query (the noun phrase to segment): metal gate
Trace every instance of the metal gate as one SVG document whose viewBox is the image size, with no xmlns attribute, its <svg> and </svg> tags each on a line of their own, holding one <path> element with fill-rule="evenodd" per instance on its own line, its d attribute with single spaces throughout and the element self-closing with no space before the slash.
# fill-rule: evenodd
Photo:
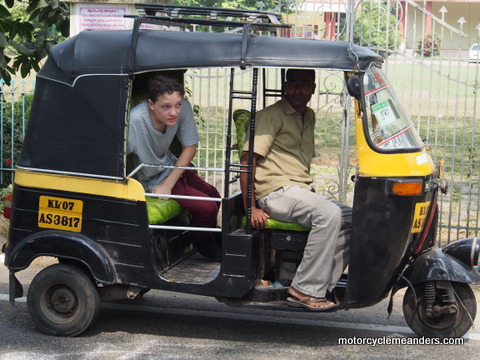
<svg viewBox="0 0 480 360">
<path fill-rule="evenodd" d="M 351 41 L 370 47 L 385 57 L 384 68 L 426 144 L 431 148 L 430 152 L 435 161 L 444 160 L 444 178 L 449 182 L 449 193 L 440 197 L 439 245 L 469 236 L 478 236 L 480 229 L 480 164 L 477 146 L 480 142 L 479 125 L 480 111 L 477 105 L 479 98 L 480 63 L 471 58 L 468 50 L 476 43 L 480 43 L 480 1 L 451 2 L 433 1 L 323 0 L 293 1 L 291 8 L 295 25 L 293 36 Z M 325 101 L 318 114 L 319 126 L 329 127 L 333 123 L 343 121 L 345 131 L 336 135 L 336 141 L 342 150 L 337 160 L 338 177 L 328 189 L 336 191 L 339 199 L 348 199 L 350 172 L 356 160 L 350 156 L 353 136 L 346 136 L 353 133 L 349 115 L 333 119 L 332 115 L 339 112 L 336 108 L 340 105 L 348 115 L 348 104 L 342 104 L 343 98 L 340 91 L 338 98 Z M 333 142 L 332 131 L 324 131 L 329 136 L 326 141 Z M 325 85 L 335 83 L 325 79 Z M 325 160 L 320 157 L 319 164 Z"/>
<path fill-rule="evenodd" d="M 480 1 L 460 2 L 428 1 L 330 0 L 278 1 L 286 21 L 294 26 L 285 36 L 319 39 L 352 41 L 370 47 L 385 57 L 384 68 L 427 145 L 435 161 L 443 160 L 445 164 L 444 178 L 449 182 L 449 193 L 440 197 L 440 218 L 439 245 L 468 236 L 478 236 L 480 229 L 480 190 L 479 155 L 476 145 L 480 143 L 480 136 L 477 127 L 480 116 L 478 107 L 480 70 L 479 62 L 469 61 L 468 49 L 475 43 L 479 43 L 480 19 L 474 15 L 480 13 Z M 317 190 L 351 204 L 353 185 L 351 178 L 355 170 L 353 115 L 350 101 L 343 87 L 343 74 L 325 71 L 317 74 L 317 91 L 310 104 L 317 112 L 317 143 L 318 155 L 311 167 Z M 186 81 L 202 137 L 197 154 L 196 162 L 199 166 L 222 167 L 224 159 L 227 110 L 230 71 L 219 69 L 199 69 L 187 72 Z M 7 184 L 17 158 L 26 121 L 32 89 L 23 83 L 6 88 L 0 81 L 1 159 L 0 179 L 2 184 Z M 205 173 L 207 180 L 221 187 L 223 179 L 219 173 Z M 249 83 L 251 74 L 248 70 L 238 74 L 235 81 Z M 268 85 L 280 89 L 279 76 L 273 76 Z"/>
</svg>

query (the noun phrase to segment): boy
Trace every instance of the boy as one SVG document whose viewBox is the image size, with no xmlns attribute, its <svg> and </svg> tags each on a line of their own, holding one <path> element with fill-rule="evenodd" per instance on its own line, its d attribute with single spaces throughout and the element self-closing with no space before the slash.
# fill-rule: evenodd
<svg viewBox="0 0 480 360">
<path fill-rule="evenodd" d="M 184 99 L 184 88 L 182 83 L 167 75 L 159 74 L 150 79 L 148 86 L 149 98 L 136 106 L 131 110 L 130 117 L 128 143 L 128 154 L 132 154 L 135 166 L 141 163 L 168 166 L 189 167 L 196 152 L 196 145 L 199 140 L 199 135 L 194 121 L 192 109 L 188 101 Z M 161 194 L 219 198 L 220 196 L 216 188 L 204 181 L 192 170 L 176 169 L 157 167 L 144 167 L 138 173 L 138 178 L 147 192 Z M 219 203 L 211 201 L 205 201 L 185 199 L 175 199 L 179 204 L 191 214 L 191 226 L 216 227 L 217 216 L 219 208 Z M 195 232 L 194 243 L 204 258 L 215 261 L 219 261 L 221 252 L 211 233 L 207 232 Z M 168 149 L 176 135 L 182 145 L 182 151 L 178 158 Z"/>
</svg>

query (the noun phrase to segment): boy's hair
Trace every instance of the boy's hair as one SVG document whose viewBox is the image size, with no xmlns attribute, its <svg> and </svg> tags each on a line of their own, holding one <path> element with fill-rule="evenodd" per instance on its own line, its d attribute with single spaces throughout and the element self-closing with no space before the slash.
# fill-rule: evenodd
<svg viewBox="0 0 480 360">
<path fill-rule="evenodd" d="M 173 77 L 163 74 L 157 74 L 149 80 L 148 85 L 148 94 L 149 98 L 152 102 L 156 102 L 158 96 L 162 95 L 167 93 L 170 94 L 177 92 L 182 96 L 184 96 L 185 92 L 183 84 Z"/>
</svg>

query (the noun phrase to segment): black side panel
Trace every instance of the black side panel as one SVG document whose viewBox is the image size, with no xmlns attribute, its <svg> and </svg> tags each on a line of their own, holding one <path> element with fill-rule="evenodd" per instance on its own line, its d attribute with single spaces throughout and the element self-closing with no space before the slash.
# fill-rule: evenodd
<svg viewBox="0 0 480 360">
<path fill-rule="evenodd" d="M 39 189 L 26 188 L 16 185 L 14 189 L 14 195 L 8 245 L 6 249 L 6 263 L 17 269 L 28 266 L 33 257 L 41 255 L 63 255 L 69 258 L 76 257 L 71 252 L 72 241 L 77 248 L 79 259 L 83 256 L 81 242 L 92 243 L 87 246 L 100 254 L 104 254 L 105 258 L 114 268 L 112 272 L 118 274 L 118 281 L 125 284 L 135 284 L 140 285 L 151 282 L 154 272 L 151 265 L 152 259 L 152 238 L 149 230 L 145 202 L 128 200 L 76 193 Z M 51 229 L 39 227 L 39 204 L 40 196 L 44 196 L 83 201 L 82 226 L 80 232 Z M 34 254 L 31 249 L 22 255 L 20 248 L 29 242 L 38 241 L 47 242 L 49 238 L 54 239 L 49 245 L 41 244 L 42 254 Z M 14 255 L 16 263 L 9 263 Z M 63 242 L 58 240 L 64 234 Z"/>
<path fill-rule="evenodd" d="M 389 179 L 373 178 L 357 178 L 355 189 L 350 260 L 348 272 L 347 307 L 363 307 L 372 305 L 377 303 L 386 296 L 397 276 L 398 268 L 404 266 L 403 262 L 409 248 L 410 243 L 414 237 L 411 232 L 415 203 L 425 201 L 425 196 L 418 197 L 406 196 L 394 196 L 387 194 L 387 184 Z"/>
<path fill-rule="evenodd" d="M 123 177 L 124 130 L 125 128 L 127 89 L 128 80 L 126 76 L 96 76 L 77 79 L 73 87 L 65 84 L 38 78 L 28 126 L 20 159 L 18 165 L 25 167 L 118 177 Z"/>
</svg>

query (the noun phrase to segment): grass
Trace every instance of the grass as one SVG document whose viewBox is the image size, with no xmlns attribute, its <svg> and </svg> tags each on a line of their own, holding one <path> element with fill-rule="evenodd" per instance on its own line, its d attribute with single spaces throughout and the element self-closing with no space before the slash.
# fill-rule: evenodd
<svg viewBox="0 0 480 360">
<path fill-rule="evenodd" d="M 402 60 L 404 59 L 388 59 L 384 67 L 389 78 L 421 136 L 432 149 L 430 153 L 435 160 L 442 158 L 445 162 L 445 177 L 450 183 L 450 194 L 441 198 L 442 214 L 441 221 L 443 226 L 452 228 L 455 237 L 462 232 L 476 235 L 479 227 L 479 191 L 480 183 L 478 167 L 480 166 L 478 149 L 480 143 L 479 104 L 480 64 L 444 59 Z M 312 164 L 312 172 L 317 190 L 326 194 L 332 194 L 351 203 L 352 185 L 349 179 L 354 170 L 354 133 L 353 124 L 348 130 L 342 122 L 343 98 L 337 95 L 343 91 L 343 72 L 321 71 L 317 78 L 317 91 L 312 100 L 312 107 L 317 110 L 316 142 L 319 155 Z M 187 85 L 192 103 L 197 109 L 197 122 L 202 135 L 195 163 L 201 166 L 224 168 L 229 96 L 230 69 L 200 69 L 193 71 L 193 77 L 187 76 Z M 253 73 L 248 69 L 244 71 L 235 70 L 234 90 L 249 91 Z M 280 88 L 280 72 L 275 70 L 267 70 L 267 88 Z M 223 174 L 207 170 L 208 180 L 219 188 L 223 188 Z M 233 109 L 250 109 L 250 102 L 243 99 L 235 99 Z M 262 98 L 257 98 L 259 109 L 277 100 L 271 97 L 265 104 Z M 350 141 L 342 154 L 341 146 L 344 139 Z M 264 82 L 260 71 L 260 88 Z"/>
<path fill-rule="evenodd" d="M 443 60 L 427 60 L 421 61 L 411 61 L 394 60 L 385 64 L 384 69 L 387 75 L 401 97 L 406 97 L 407 93 L 417 94 L 421 93 L 432 96 L 442 98 L 454 96 L 458 93 L 460 96 L 468 98 L 477 96 L 470 89 L 479 85 L 480 77 L 480 65 L 465 61 Z"/>
<path fill-rule="evenodd" d="M 477 148 L 480 143 L 478 105 L 478 90 L 480 66 L 463 62 L 456 62 L 439 59 L 426 60 L 422 63 L 411 61 L 401 61 L 397 60 L 386 63 L 384 68 L 420 135 L 431 149 L 430 154 L 435 161 L 442 159 L 445 163 L 444 178 L 450 183 L 450 193 L 440 197 L 442 236 L 441 241 L 450 241 L 466 235 L 477 235 L 479 227 L 479 154 Z M 312 173 L 317 191 L 351 202 L 353 187 L 349 177 L 354 173 L 354 131 L 353 124 L 348 130 L 348 137 L 343 132 L 347 130 L 342 122 L 342 98 L 337 95 L 342 91 L 343 72 L 321 72 L 317 79 L 317 92 L 312 99 L 312 107 L 317 110 L 316 142 L 319 155 L 312 164 Z M 220 70 L 214 74 L 214 82 L 209 82 L 204 78 L 194 88 L 192 94 L 194 103 L 201 104 L 199 111 L 202 136 L 197 163 L 223 167 L 225 152 L 225 140 L 228 97 L 228 71 Z M 236 89 L 248 90 L 252 73 L 248 70 L 238 74 L 235 79 Z M 278 74 L 270 73 L 267 82 L 269 87 L 278 88 Z M 340 149 L 343 139 L 349 139 L 348 153 L 350 157 L 342 156 Z M 237 100 L 234 109 L 251 107 L 248 101 Z M 221 174 L 214 177 L 215 184 L 221 187 Z M 263 100 L 258 99 L 258 107 L 263 108 Z M 205 106 L 210 102 L 216 106 Z"/>
</svg>

